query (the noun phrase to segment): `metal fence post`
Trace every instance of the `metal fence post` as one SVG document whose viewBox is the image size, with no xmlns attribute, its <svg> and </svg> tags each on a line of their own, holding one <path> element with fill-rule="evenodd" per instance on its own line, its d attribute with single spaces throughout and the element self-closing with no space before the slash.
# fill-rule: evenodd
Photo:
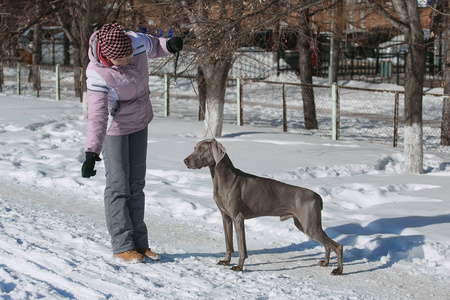
<svg viewBox="0 0 450 300">
<path fill-rule="evenodd" d="M 351 62 L 351 66 L 350 75 L 351 73 L 350 77 L 352 81 L 353 80 L 354 70 L 354 59 L 352 58 L 350 58 Z"/>
<path fill-rule="evenodd" d="M 337 83 L 333 83 L 331 87 L 332 101 L 332 140 L 338 140 L 339 138 L 339 105 L 338 88 Z"/>
<path fill-rule="evenodd" d="M 287 113 L 286 96 L 286 84 L 287 83 L 283 82 L 282 87 L 282 92 L 283 110 L 283 131 L 286 132 L 287 132 Z"/>
<path fill-rule="evenodd" d="M 240 77 L 236 78 L 236 89 L 237 113 L 236 111 L 237 119 L 237 126 L 243 126 L 243 105 L 242 96 L 243 98 L 242 91 L 242 85 Z"/>
<path fill-rule="evenodd" d="M 39 97 L 40 97 L 41 82 L 40 69 L 40 65 L 33 65 L 32 68 L 33 68 L 34 76 L 36 76 L 36 82 L 37 80 L 36 87 L 36 96 Z"/>
<path fill-rule="evenodd" d="M 80 102 L 83 102 L 85 99 L 87 102 L 87 97 L 85 97 L 84 93 L 87 93 L 87 86 L 85 86 L 86 82 L 83 83 L 83 70 L 85 70 L 81 67 L 77 69 L 81 70 L 80 71 L 80 79 L 81 79 L 79 83 L 80 87 Z M 74 87 L 75 89 L 75 84 L 76 82 L 74 80 Z M 75 73 L 75 70 L 74 71 Z"/>
<path fill-rule="evenodd" d="M 56 64 L 55 69 L 56 91 L 56 100 L 60 100 L 60 79 L 59 68 L 59 64 Z"/>
<path fill-rule="evenodd" d="M 448 117 L 448 113 L 450 110 L 450 99 L 448 94 L 443 94 L 442 111 L 441 131 L 440 138 L 440 145 L 443 146 L 449 146 L 450 144 L 450 121 Z"/>
<path fill-rule="evenodd" d="M 397 76 L 396 81 L 397 79 L 396 84 L 399 85 L 400 79 L 399 67 L 400 63 L 400 53 L 398 52 L 397 51 L 396 56 L 397 61 L 396 66 L 396 67 Z M 389 82 L 390 84 L 390 81 Z"/>
<path fill-rule="evenodd" d="M 21 89 L 20 84 L 21 86 L 21 81 L 20 77 L 21 77 L 20 71 L 21 67 L 20 68 L 20 64 L 18 61 L 17 66 L 17 76 L 16 74 L 17 80 L 17 95 L 20 95 L 21 93 Z"/>
<path fill-rule="evenodd" d="M 241 126 L 240 121 L 240 107 L 241 101 L 240 96 L 241 98 L 240 89 L 240 77 L 236 78 L 236 99 L 237 107 L 236 116 L 237 126 Z"/>
<path fill-rule="evenodd" d="M 4 65 L 0 64 L 0 92 L 3 92 L 4 74 L 3 71 L 3 66 Z"/>
<path fill-rule="evenodd" d="M 395 97 L 394 116 L 394 132 L 393 143 L 393 147 L 397 147 L 398 139 L 398 131 L 399 113 L 399 92 L 395 92 Z"/>
<path fill-rule="evenodd" d="M 170 84 L 170 79 L 168 74 L 164 74 L 164 117 L 166 117 L 170 116 L 170 98 L 169 94 Z"/>
</svg>

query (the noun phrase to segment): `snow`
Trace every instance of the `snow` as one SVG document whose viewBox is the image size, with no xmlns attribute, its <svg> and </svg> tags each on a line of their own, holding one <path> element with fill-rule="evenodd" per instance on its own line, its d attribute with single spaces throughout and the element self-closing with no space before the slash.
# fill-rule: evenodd
<svg viewBox="0 0 450 300">
<path fill-rule="evenodd" d="M 188 170 L 182 162 L 203 135 L 203 123 L 182 116 L 163 118 L 162 107 L 154 95 L 156 117 L 150 125 L 146 195 L 146 217 L 151 248 L 161 254 L 162 261 L 128 266 L 113 259 L 103 211 L 104 166 L 97 163 L 98 175 L 90 179 L 80 178 L 86 123 L 82 116 L 82 104 L 72 99 L 56 101 L 50 99 L 0 94 L 0 167 L 2 174 L 0 181 L 0 299 L 7 299 L 356 299 L 449 299 L 450 259 L 450 153 L 425 151 L 424 156 L 424 175 L 404 174 L 404 155 L 402 149 L 366 142 L 333 141 L 323 137 L 284 133 L 274 129 L 224 124 L 222 138 L 218 139 L 225 147 L 235 166 L 247 172 L 312 189 L 324 198 L 323 227 L 329 236 L 344 246 L 344 275 L 335 277 L 329 274 L 337 263 L 333 253 L 330 267 L 317 267 L 324 254 L 324 248 L 297 230 L 291 220 L 280 222 L 278 218 L 263 217 L 246 221 L 246 236 L 249 255 L 242 273 L 215 264 L 224 257 L 225 248 L 221 217 L 212 197 L 212 184 L 208 169 Z M 232 265 L 237 263 L 237 251 L 232 257 Z"/>
</svg>

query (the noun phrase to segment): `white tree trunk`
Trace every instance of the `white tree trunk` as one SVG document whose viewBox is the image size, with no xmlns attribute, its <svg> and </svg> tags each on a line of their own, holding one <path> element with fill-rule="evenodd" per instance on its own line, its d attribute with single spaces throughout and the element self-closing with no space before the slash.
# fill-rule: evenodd
<svg viewBox="0 0 450 300">
<path fill-rule="evenodd" d="M 222 134 L 223 115 L 224 109 L 224 101 L 220 101 L 219 99 L 207 99 L 206 104 L 206 108 L 204 126 L 205 124 L 204 133 L 204 138 L 211 138 L 220 137 Z"/>
<path fill-rule="evenodd" d="M 206 86 L 206 100 L 205 123 L 204 137 L 212 138 L 221 137 L 222 131 L 225 96 L 226 85 L 229 71 L 231 67 L 230 59 L 223 59 L 223 61 L 213 60 L 202 60 L 201 67 L 204 73 L 204 78 Z"/>
<path fill-rule="evenodd" d="M 404 131 L 404 144 L 405 166 L 405 173 L 423 173 L 423 146 L 422 142 L 423 136 L 423 130 L 421 125 L 417 124 L 413 124 L 412 126 L 405 126 Z"/>
</svg>

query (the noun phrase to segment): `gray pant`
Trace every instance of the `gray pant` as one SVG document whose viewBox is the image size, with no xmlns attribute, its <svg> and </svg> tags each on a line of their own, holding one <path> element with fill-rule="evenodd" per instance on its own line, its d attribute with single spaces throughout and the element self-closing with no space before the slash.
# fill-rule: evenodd
<svg viewBox="0 0 450 300">
<path fill-rule="evenodd" d="M 106 136 L 104 142 L 102 151 L 106 174 L 106 187 L 104 193 L 105 212 L 107 227 L 112 239 L 113 254 L 121 253 L 128 250 L 140 248 L 148 247 L 148 241 L 147 228 L 144 221 L 145 196 L 143 191 L 145 184 L 146 167 L 147 145 L 147 138 L 148 130 L 146 128 L 138 132 L 122 136 Z"/>
</svg>

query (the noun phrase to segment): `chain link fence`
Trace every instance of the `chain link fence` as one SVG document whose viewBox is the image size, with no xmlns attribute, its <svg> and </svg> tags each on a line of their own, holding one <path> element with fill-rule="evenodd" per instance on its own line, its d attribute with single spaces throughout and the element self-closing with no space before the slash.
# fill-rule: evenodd
<svg viewBox="0 0 450 300">
<path fill-rule="evenodd" d="M 8 94 L 12 94 L 28 96 L 34 96 L 59 100 L 60 99 L 68 99 L 81 101 L 81 96 L 76 96 L 75 92 L 74 79 L 75 73 L 79 74 L 85 71 L 80 68 L 68 67 L 64 67 L 57 65 L 41 65 L 37 66 L 38 85 L 38 89 L 33 88 L 33 83 L 31 79 L 32 75 L 32 65 L 29 65 L 17 63 L 13 63 L 9 64 L 0 64 L 0 92 Z"/>
<path fill-rule="evenodd" d="M 305 129 L 301 84 L 246 79 L 241 81 L 242 104 L 238 103 L 236 80 L 230 79 L 226 90 L 224 114 L 224 122 L 230 124 L 242 123 L 256 127 L 276 128 L 294 133 L 332 138 L 332 100 L 330 86 L 313 85 L 315 106 L 318 129 L 311 130 Z M 403 146 L 404 96 L 403 92 L 355 88 L 338 86 L 339 110 L 339 139 L 346 141 L 362 141 Z M 75 94 L 74 79 L 75 73 L 73 68 L 49 66 L 40 66 L 41 87 L 39 92 L 33 89 L 32 83 L 28 81 L 30 67 L 25 65 L 0 65 L 0 88 L 3 93 L 58 99 L 81 101 Z M 198 96 L 198 87 L 195 77 L 189 76 L 168 77 L 168 88 L 164 84 L 164 76 L 150 76 L 150 88 L 155 115 L 164 116 L 170 107 L 170 115 L 193 120 L 198 120 L 200 112 Z M 443 95 L 431 94 L 423 94 L 423 119 L 424 149 L 433 151 L 450 152 L 450 147 L 440 146 L 443 100 Z M 238 121 L 238 109 L 242 105 L 242 116 Z M 397 117 L 398 127 L 394 123 Z M 396 110 L 396 98 L 398 102 Z"/>
<path fill-rule="evenodd" d="M 239 104 L 236 80 L 230 79 L 226 92 L 224 114 L 224 122 L 231 124 L 244 124 L 256 127 L 277 128 L 284 131 L 306 135 L 315 135 L 332 139 L 332 98 L 330 86 L 318 85 L 313 85 L 315 106 L 318 129 L 305 129 L 304 112 L 301 90 L 301 84 L 251 80 L 242 80 L 242 104 Z M 345 141 L 362 141 L 402 147 L 404 138 L 404 92 L 373 89 L 366 89 L 338 86 L 338 101 L 339 105 L 338 114 L 338 129 L 339 139 Z M 170 103 L 170 115 L 179 117 L 193 119 L 198 119 L 199 112 L 198 89 L 195 78 L 171 78 L 169 87 Z M 425 93 L 423 97 L 423 138 L 425 150 L 444 152 L 450 152 L 450 147 L 440 145 L 443 102 L 445 96 L 438 94 L 429 94 Z M 165 105 L 164 100 L 165 91 L 158 77 L 154 77 L 152 101 L 157 110 L 163 110 Z M 242 109 L 240 121 L 238 109 L 241 105 Z M 285 110 L 283 104 L 283 98 L 285 102 Z"/>
</svg>

